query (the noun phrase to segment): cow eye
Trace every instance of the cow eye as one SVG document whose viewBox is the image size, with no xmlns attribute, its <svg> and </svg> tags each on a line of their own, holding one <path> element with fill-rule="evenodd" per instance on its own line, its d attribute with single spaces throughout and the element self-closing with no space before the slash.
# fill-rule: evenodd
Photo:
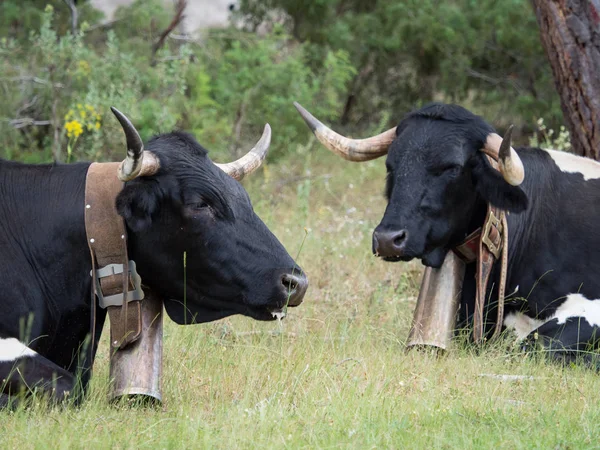
<svg viewBox="0 0 600 450">
<path fill-rule="evenodd" d="M 439 177 L 443 175 L 451 177 L 455 177 L 460 174 L 461 168 L 461 166 L 457 165 L 448 165 L 435 169 L 433 172 L 434 175 Z"/>
<path fill-rule="evenodd" d="M 208 203 L 204 202 L 203 200 L 192 205 L 191 206 L 195 209 L 199 210 L 200 209 L 204 209 L 209 207 Z"/>
</svg>

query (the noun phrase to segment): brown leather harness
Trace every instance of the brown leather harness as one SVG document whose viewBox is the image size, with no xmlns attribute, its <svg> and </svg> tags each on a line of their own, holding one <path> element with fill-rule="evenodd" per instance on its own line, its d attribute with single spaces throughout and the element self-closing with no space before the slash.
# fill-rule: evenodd
<svg viewBox="0 0 600 450">
<path fill-rule="evenodd" d="M 92 321 L 92 353 L 95 333 L 96 309 L 96 297 L 101 308 L 106 308 L 110 319 L 111 347 L 116 350 L 124 348 L 139 339 L 142 330 L 141 309 L 141 300 L 145 297 L 141 287 L 141 279 L 136 271 L 135 262 L 128 259 L 126 227 L 123 220 L 116 211 L 116 197 L 123 187 L 123 183 L 117 177 L 119 163 L 92 163 L 88 169 L 85 192 L 85 227 L 92 264 L 91 275 L 93 279 L 91 293 Z"/>
<path fill-rule="evenodd" d="M 486 217 L 483 226 L 467 236 L 463 242 L 452 250 L 466 263 L 476 262 L 476 295 L 473 319 L 473 340 L 479 344 L 483 339 L 484 329 L 484 309 L 490 276 L 497 260 L 500 260 L 500 278 L 498 288 L 497 320 L 492 338 L 497 337 L 501 331 L 504 313 L 504 301 L 507 275 L 508 257 L 508 229 L 506 217 L 507 212 L 488 204 Z M 489 159 L 493 167 L 497 168 L 496 162 Z"/>
</svg>

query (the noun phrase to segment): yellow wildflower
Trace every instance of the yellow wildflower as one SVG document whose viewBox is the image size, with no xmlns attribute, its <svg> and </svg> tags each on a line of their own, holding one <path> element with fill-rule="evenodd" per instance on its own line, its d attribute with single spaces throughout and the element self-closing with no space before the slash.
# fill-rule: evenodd
<svg viewBox="0 0 600 450">
<path fill-rule="evenodd" d="M 76 120 L 71 120 L 73 121 L 68 122 L 65 124 L 65 128 L 67 131 L 67 137 L 70 138 L 76 138 L 80 136 L 83 132 L 83 128 L 81 124 L 81 123 Z"/>
<path fill-rule="evenodd" d="M 78 62 L 78 72 L 85 77 L 89 76 L 91 69 L 90 65 L 87 61 L 83 60 Z"/>
<path fill-rule="evenodd" d="M 95 125 L 95 129 L 98 130 L 99 130 L 101 126 L 100 122 L 96 122 Z"/>
</svg>

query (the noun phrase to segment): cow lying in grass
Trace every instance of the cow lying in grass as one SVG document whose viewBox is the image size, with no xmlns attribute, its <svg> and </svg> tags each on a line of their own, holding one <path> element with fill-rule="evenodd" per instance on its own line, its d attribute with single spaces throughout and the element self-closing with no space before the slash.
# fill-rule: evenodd
<svg viewBox="0 0 600 450">
<path fill-rule="evenodd" d="M 446 255 L 482 224 L 489 204 L 508 211 L 508 267 L 506 289 L 505 326 L 514 329 L 519 338 L 527 342 L 538 341 L 556 359 L 567 362 L 580 358 L 588 364 L 595 364 L 594 354 L 586 351 L 598 347 L 598 328 L 600 324 L 600 278 L 596 272 L 600 255 L 600 163 L 567 153 L 537 148 L 512 148 L 499 158 L 499 171 L 492 167 L 485 154 L 498 157 L 502 140 L 483 119 L 456 105 L 433 104 L 408 114 L 397 126 L 377 136 L 360 140 L 349 139 L 326 127 L 301 106 L 295 105 L 317 138 L 330 150 L 351 161 L 365 161 L 386 155 L 387 181 L 385 190 L 388 204 L 382 220 L 373 233 L 373 253 L 387 261 L 408 261 L 418 257 L 425 266 L 440 267 Z M 466 311 L 473 312 L 475 295 L 475 264 L 466 267 L 461 304 L 462 319 L 467 323 L 472 317 L 463 317 Z M 496 265 L 486 294 L 486 298 L 496 298 L 499 275 Z M 494 303 L 485 315 L 487 336 L 494 329 L 496 313 Z"/>
<path fill-rule="evenodd" d="M 236 180 L 260 165 L 270 144 L 270 129 L 268 125 L 257 146 L 237 162 L 216 165 L 207 157 L 207 151 L 188 134 L 175 132 L 153 137 L 144 151 L 139 135 L 129 120 L 117 110 L 113 110 L 123 127 L 127 140 L 128 156 L 120 167 L 120 179 L 126 181 L 116 200 L 118 213 L 125 219 L 129 258 L 135 261 L 143 283 L 164 299 L 164 306 L 171 319 L 180 324 L 209 322 L 234 314 L 242 314 L 258 320 L 271 320 L 284 313 L 284 308 L 301 304 L 307 287 L 307 278 L 277 239 L 254 212 L 248 194 Z M 88 383 L 92 358 L 87 340 L 91 330 L 91 260 L 84 223 L 84 194 L 89 163 L 62 165 L 30 165 L 0 160 L 0 358 L 0 403 L 7 403 L 9 394 L 36 388 L 51 395 L 57 402 L 74 396 L 80 399 Z M 107 311 L 98 308 L 95 323 L 94 347 L 96 349 Z M 187 261 L 184 275 L 183 256 L 185 251 Z"/>
</svg>

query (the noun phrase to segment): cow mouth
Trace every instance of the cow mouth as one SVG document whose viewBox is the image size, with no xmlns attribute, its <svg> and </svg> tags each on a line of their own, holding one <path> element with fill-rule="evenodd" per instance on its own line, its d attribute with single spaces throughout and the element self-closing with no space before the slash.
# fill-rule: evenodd
<svg viewBox="0 0 600 450">
<path fill-rule="evenodd" d="M 398 261 L 406 262 L 410 261 L 415 258 L 412 256 L 405 256 L 398 255 L 394 256 L 389 256 L 381 257 L 382 260 L 388 262 L 400 262 Z"/>
<path fill-rule="evenodd" d="M 200 316 L 204 316 L 215 317 L 210 320 L 218 318 L 226 317 L 239 314 L 260 321 L 271 321 L 280 320 L 286 317 L 288 307 L 295 307 L 301 304 L 302 299 L 294 301 L 292 293 L 303 286 L 293 280 L 289 280 L 285 287 L 281 296 L 277 295 L 268 299 L 265 303 L 258 301 L 254 303 L 248 300 L 247 296 L 234 297 L 230 297 L 226 300 L 220 299 L 209 299 L 198 293 L 201 291 L 191 282 L 190 286 L 193 290 L 191 297 L 199 299 L 198 303 L 189 306 Z M 179 302 L 183 307 L 183 302 Z M 305 286 L 302 290 L 306 290 Z"/>
<path fill-rule="evenodd" d="M 280 307 L 276 307 L 268 306 L 264 307 L 248 306 L 246 310 L 243 314 L 252 318 L 256 320 L 265 321 L 271 321 L 280 320 L 284 319 L 287 315 L 287 306 Z"/>
<path fill-rule="evenodd" d="M 280 308 L 278 309 L 274 309 L 270 311 L 273 318 L 274 319 L 279 321 L 286 317 L 287 313 L 287 308 Z"/>
<path fill-rule="evenodd" d="M 415 253 L 398 255 L 385 256 L 375 255 L 387 262 L 408 262 L 418 258 L 426 266 L 439 267 L 445 256 L 446 250 L 444 246 L 432 245 L 426 247 L 424 251 L 419 253 Z"/>
</svg>

